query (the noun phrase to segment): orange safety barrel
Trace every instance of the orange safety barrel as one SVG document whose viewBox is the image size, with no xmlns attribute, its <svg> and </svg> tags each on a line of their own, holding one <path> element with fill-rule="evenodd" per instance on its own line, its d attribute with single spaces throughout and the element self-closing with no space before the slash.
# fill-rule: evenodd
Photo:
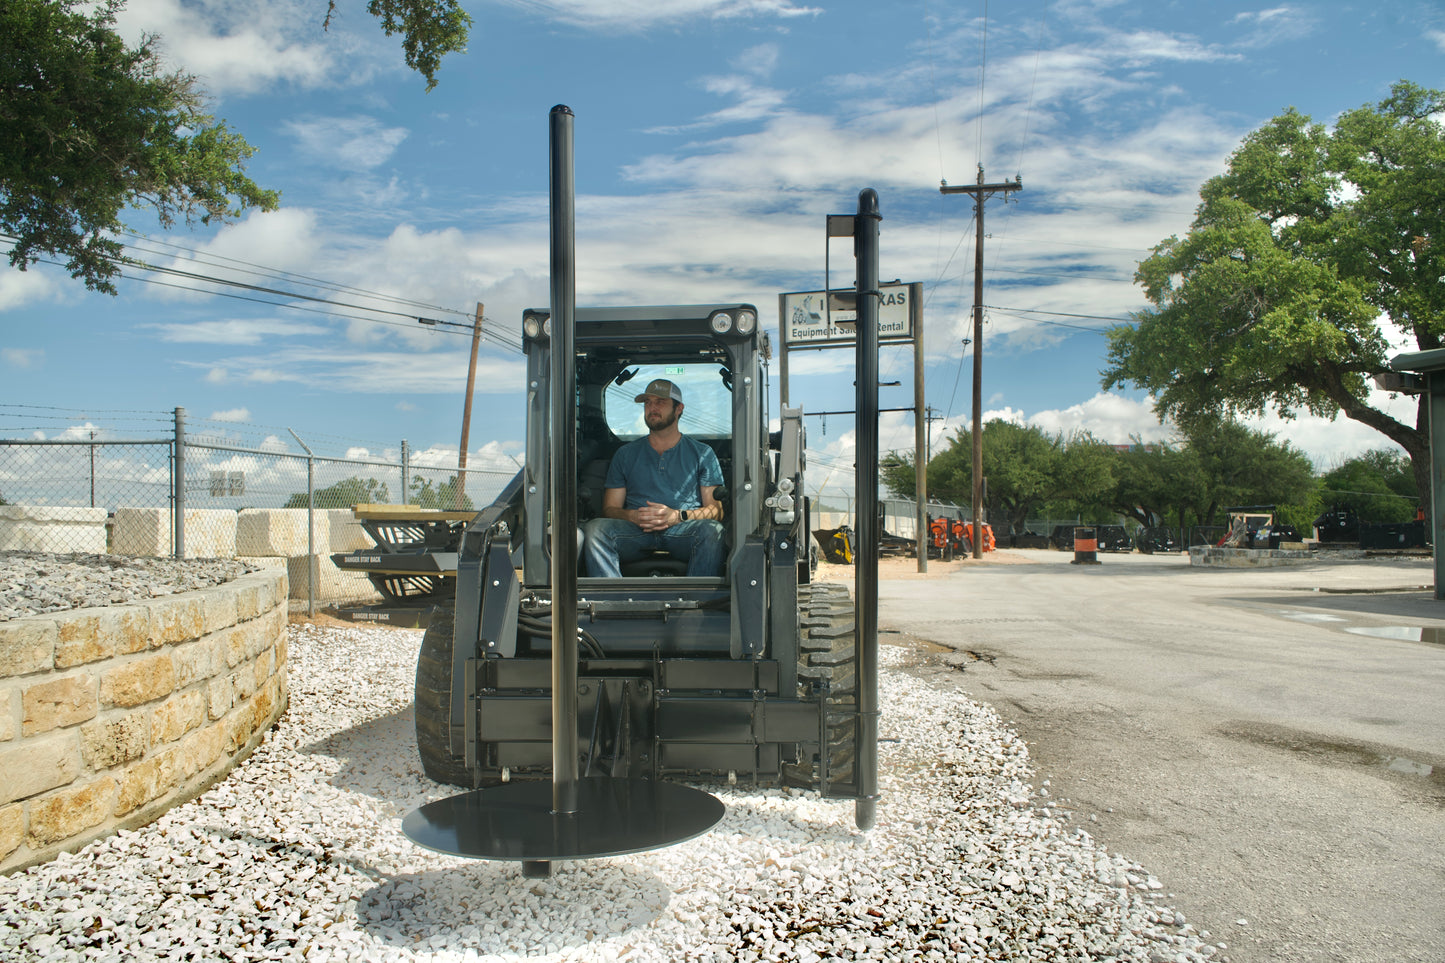
<svg viewBox="0 0 1445 963">
<path fill-rule="evenodd" d="M 1089 527 L 1075 527 L 1074 532 L 1074 558 L 1070 564 L 1100 564 L 1097 557 L 1097 534 L 1096 529 Z"/>
</svg>

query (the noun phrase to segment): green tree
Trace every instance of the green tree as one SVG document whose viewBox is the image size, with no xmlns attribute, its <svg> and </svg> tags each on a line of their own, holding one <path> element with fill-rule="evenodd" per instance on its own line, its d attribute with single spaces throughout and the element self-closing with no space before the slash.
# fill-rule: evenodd
<svg viewBox="0 0 1445 963">
<path fill-rule="evenodd" d="M 448 53 L 465 51 L 472 21 L 457 0 L 368 0 L 367 11 L 380 21 L 387 36 L 401 34 L 406 65 L 426 77 L 428 92 L 436 87 L 435 73 L 439 69 L 441 58 Z M 337 0 L 329 0 L 324 25 L 328 27 L 336 11 Z"/>
<path fill-rule="evenodd" d="M 1398 522 L 1412 519 L 1419 504 L 1415 495 L 1413 474 L 1406 458 L 1392 450 L 1378 449 L 1347 460 L 1321 476 L 1320 496 L 1324 504 L 1354 511 L 1361 520 L 1376 522 Z"/>
<path fill-rule="evenodd" d="M 10 241 L 9 264 L 22 270 L 44 258 L 56 258 L 89 289 L 116 294 L 114 282 L 127 260 L 116 234 L 126 229 L 120 215 L 128 208 L 150 209 L 162 226 L 226 223 L 249 208 L 275 210 L 280 194 L 257 186 L 243 171 L 255 149 L 241 136 L 209 113 L 195 77 L 163 68 L 152 36 L 131 47 L 114 31 L 115 17 L 125 0 L 105 0 L 97 6 L 81 0 L 6 0 L 0 4 L 0 234 Z M 457 0 L 369 0 L 367 8 L 388 35 L 401 34 L 406 63 L 424 76 L 431 91 L 443 54 L 465 50 L 471 21 Z M 336 0 L 329 0 L 325 20 L 327 26 L 336 10 Z"/>
<path fill-rule="evenodd" d="M 455 510 L 474 511 L 474 505 L 470 497 L 463 492 L 459 510 L 456 503 L 458 475 L 454 474 L 445 481 L 434 486 L 430 479 L 414 476 L 410 479 L 410 491 L 409 502 L 423 509 L 449 511 Z"/>
<path fill-rule="evenodd" d="M 1180 506 L 1197 502 L 1201 486 L 1196 461 L 1185 447 L 1171 444 L 1145 444 L 1135 437 L 1132 447 L 1120 453 L 1115 464 L 1116 486 L 1110 494 L 1110 505 L 1117 513 L 1136 520 L 1141 526 L 1155 527 L 1169 524 L 1171 517 L 1177 519 Z"/>
<path fill-rule="evenodd" d="M 1313 468 L 1307 456 L 1286 441 L 1277 441 L 1272 434 L 1249 428 L 1231 419 L 1198 422 L 1187 428 L 1187 445 L 1199 483 L 1191 501 L 1181 503 L 1181 510 L 1188 509 L 1202 525 L 1224 524 L 1223 512 L 1234 506 L 1268 504 L 1283 506 L 1308 502 L 1313 495 L 1315 487 Z"/>
<path fill-rule="evenodd" d="M 1115 465 L 1117 482 L 1109 497 L 1112 509 L 1147 526 L 1176 525 L 1183 531 L 1192 526 L 1224 524 L 1224 510 L 1239 505 L 1272 504 L 1290 523 L 1305 524 L 1317 514 L 1316 483 L 1310 462 L 1304 454 L 1266 432 L 1256 431 L 1232 420 L 1199 419 L 1173 443 L 1147 445 L 1136 442 L 1128 451 L 1120 453 Z"/>
<path fill-rule="evenodd" d="M 374 478 L 363 479 L 353 476 L 315 492 L 315 507 L 320 508 L 349 508 L 359 504 L 370 504 L 387 503 L 389 499 L 388 485 Z M 283 508 L 308 508 L 308 498 L 305 492 L 294 494 L 284 503 Z"/>
<path fill-rule="evenodd" d="M 1023 426 L 997 418 L 984 424 L 982 431 L 983 470 L 987 483 L 986 507 L 990 513 L 1007 517 L 1011 532 L 1021 532 L 1029 515 L 1047 501 L 1094 506 L 1113 485 L 1111 462 L 1112 449 L 1082 433 L 1066 440 L 1061 434 L 1049 435 L 1036 426 Z M 928 488 L 930 497 L 970 505 L 972 488 L 972 432 L 959 429 L 947 447 L 928 462 Z M 880 465 L 884 485 L 898 497 L 913 497 L 915 476 L 912 460 L 892 453 Z"/>
<path fill-rule="evenodd" d="M 119 213 L 128 206 L 149 206 L 164 227 L 183 217 L 187 224 L 232 218 L 248 207 L 274 209 L 280 196 L 260 188 L 243 174 L 244 161 L 255 151 L 244 139 L 207 113 L 193 76 L 162 70 L 152 37 L 131 49 L 112 28 L 121 0 L 110 0 L 87 14 L 79 0 L 8 0 L 0 6 L 0 175 L 0 231 L 14 239 L 8 262 L 22 270 L 45 255 L 64 258 L 69 272 L 92 289 L 114 294 L 124 250 L 113 234 L 124 229 Z"/>
<path fill-rule="evenodd" d="M 1153 307 L 1137 313 L 1134 323 L 1110 329 L 1105 388 L 1131 384 L 1154 393 L 1158 413 L 1179 423 L 1274 408 L 1287 417 L 1302 410 L 1326 417 L 1341 413 L 1377 430 L 1405 449 L 1411 457 L 1418 496 L 1429 495 L 1429 456 L 1423 409 L 1414 423 L 1401 422 L 1367 401 L 1371 375 L 1387 370 L 1388 341 L 1377 320 L 1383 315 L 1422 350 L 1440 347 L 1445 324 L 1445 233 L 1445 130 L 1437 117 L 1445 110 L 1445 94 L 1401 81 L 1382 102 L 1343 114 L 1331 131 L 1291 109 L 1247 136 L 1223 174 L 1206 182 L 1190 233 L 1161 242 L 1135 275 Z"/>
</svg>

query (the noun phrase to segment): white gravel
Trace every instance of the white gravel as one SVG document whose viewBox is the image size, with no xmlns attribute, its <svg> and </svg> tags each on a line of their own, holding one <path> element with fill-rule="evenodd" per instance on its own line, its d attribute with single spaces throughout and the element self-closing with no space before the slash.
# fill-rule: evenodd
<svg viewBox="0 0 1445 963">
<path fill-rule="evenodd" d="M 72 553 L 0 552 L 0 622 L 31 615 L 95 606 L 101 606 L 189 591 L 230 581 L 257 567 L 234 559 L 181 559 Z"/>
<path fill-rule="evenodd" d="M 466 861 L 417 849 L 400 833 L 401 817 L 413 807 L 456 791 L 425 779 L 416 756 L 409 702 L 420 631 L 300 626 L 291 628 L 291 708 L 254 754 L 211 790 L 139 831 L 125 832 L 0 882 L 0 959 L 8 960 L 717 960 L 1066 960 L 1195 961 L 1225 958 L 1177 912 L 1165 907 L 1161 883 L 1139 866 L 1102 848 L 1044 793 L 1034 794 L 1026 747 L 989 709 L 962 696 L 947 680 L 923 681 L 900 666 L 914 655 L 893 646 L 883 648 L 881 789 L 877 828 L 864 835 L 853 828 L 853 805 L 794 791 L 717 787 L 728 813 L 714 831 L 668 850 L 557 866 L 550 880 L 525 880 L 515 864 Z"/>
</svg>

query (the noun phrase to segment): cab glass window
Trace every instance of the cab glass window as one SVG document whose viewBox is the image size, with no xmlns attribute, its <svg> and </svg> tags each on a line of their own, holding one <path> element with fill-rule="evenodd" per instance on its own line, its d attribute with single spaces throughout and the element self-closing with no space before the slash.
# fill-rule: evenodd
<svg viewBox="0 0 1445 963">
<path fill-rule="evenodd" d="M 731 393 L 724 381 L 721 368 L 715 361 L 704 364 L 645 364 L 630 366 L 625 370 L 637 372 L 621 384 L 609 383 L 605 398 L 606 419 L 613 433 L 627 441 L 647 434 L 648 430 L 643 417 L 643 406 L 634 400 L 654 379 L 667 379 L 680 387 L 685 408 L 678 426 L 684 433 L 697 438 L 728 438 L 731 434 Z"/>
</svg>

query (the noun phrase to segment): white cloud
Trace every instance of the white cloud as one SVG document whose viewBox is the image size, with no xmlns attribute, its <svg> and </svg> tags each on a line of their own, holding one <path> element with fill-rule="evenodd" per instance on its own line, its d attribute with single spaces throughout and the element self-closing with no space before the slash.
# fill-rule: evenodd
<svg viewBox="0 0 1445 963">
<path fill-rule="evenodd" d="M 386 162 L 409 133 L 405 127 L 387 127 L 374 118 L 361 115 L 346 117 L 312 117 L 284 122 L 283 129 L 297 140 L 300 151 L 316 163 L 359 172 L 368 171 Z"/>
<path fill-rule="evenodd" d="M 251 417 L 251 413 L 249 409 L 245 408 L 236 408 L 222 411 L 216 411 L 211 414 L 209 420 L 213 421 L 242 423 L 250 421 Z"/>
<path fill-rule="evenodd" d="M 1439 48 L 1441 52 L 1445 52 L 1445 30 L 1427 30 L 1424 34 L 1425 37 Z"/>
<path fill-rule="evenodd" d="M 77 296 L 82 282 L 66 279 L 57 269 L 42 265 L 33 265 L 24 271 L 7 265 L 0 266 L 0 311 L 16 308 L 32 302 L 55 300 L 67 295 Z"/>
<path fill-rule="evenodd" d="M 223 0 L 131 0 L 117 15 L 117 29 L 129 42 L 136 43 L 143 34 L 159 34 L 159 48 L 164 58 L 184 71 L 200 77 L 204 86 L 216 95 L 253 93 L 280 84 L 314 87 L 334 85 L 348 74 L 342 63 L 355 70 L 363 44 L 338 27 L 328 34 L 321 31 L 326 5 L 294 0 L 249 0 L 244 5 Z"/>
<path fill-rule="evenodd" d="M 1041 410 L 1030 414 L 1013 408 L 985 412 L 984 421 L 999 418 L 1036 426 L 1049 433 L 1069 434 L 1083 429 L 1098 439 L 1112 444 L 1126 444 L 1136 437 L 1146 442 L 1171 440 L 1177 436 L 1172 427 L 1158 423 L 1151 400 L 1101 392 L 1083 403 L 1063 409 Z M 1397 447 L 1388 438 L 1363 424 L 1341 415 L 1327 419 L 1305 413 L 1291 420 L 1272 412 L 1263 416 L 1241 418 L 1243 423 L 1256 430 L 1267 432 L 1308 455 L 1317 470 L 1327 470 L 1368 450 Z M 1412 396 L 1394 395 L 1373 388 L 1368 401 L 1407 425 L 1414 422 L 1417 402 Z"/>
<path fill-rule="evenodd" d="M 501 0 L 506 3 L 555 21 L 587 29 L 640 30 L 651 26 L 707 19 L 777 18 L 785 20 L 805 16 L 815 16 L 823 12 L 822 8 L 799 6 L 785 0 Z"/>
<path fill-rule="evenodd" d="M 1243 48 L 1259 48 L 1281 43 L 1297 41 L 1312 33 L 1318 22 L 1318 16 L 1304 7 L 1284 5 L 1264 10 L 1241 12 L 1231 19 L 1230 24 L 1244 29 L 1234 43 Z"/>
<path fill-rule="evenodd" d="M 263 355 L 229 357 L 225 367 L 226 381 L 256 384 L 302 384 L 316 389 L 350 393 L 402 393 L 412 395 L 460 393 L 465 389 L 468 363 L 467 343 L 458 337 L 459 348 L 446 352 L 423 352 L 400 350 L 355 350 L 336 343 L 307 346 L 280 347 Z M 524 369 L 514 358 L 501 358 L 491 355 L 479 358 L 476 387 L 478 397 L 519 392 L 523 383 Z M 478 402 L 473 418 L 485 419 L 487 403 Z"/>
<path fill-rule="evenodd" d="M 45 355 L 44 349 L 2 348 L 0 352 L 0 361 L 10 367 L 22 369 L 37 367 L 43 362 Z"/>
<path fill-rule="evenodd" d="M 298 273 L 310 271 L 326 239 L 319 236 L 315 212 L 302 208 L 283 208 L 272 212 L 251 211 L 244 219 L 221 227 L 210 240 L 200 241 L 192 235 L 175 235 L 173 240 L 154 237 L 130 241 L 127 254 L 168 270 L 253 285 L 276 286 L 277 271 Z M 185 289 L 161 288 L 149 293 L 153 297 L 177 300 L 210 300 L 214 289 L 203 281 L 173 276 L 163 278 L 167 283 L 185 285 Z"/>
<path fill-rule="evenodd" d="M 261 344 L 282 337 L 299 337 L 319 334 L 329 330 L 323 326 L 302 322 L 294 323 L 277 319 L 229 319 L 225 320 L 141 325 L 159 331 L 161 339 L 168 342 L 243 345 Z"/>
</svg>

